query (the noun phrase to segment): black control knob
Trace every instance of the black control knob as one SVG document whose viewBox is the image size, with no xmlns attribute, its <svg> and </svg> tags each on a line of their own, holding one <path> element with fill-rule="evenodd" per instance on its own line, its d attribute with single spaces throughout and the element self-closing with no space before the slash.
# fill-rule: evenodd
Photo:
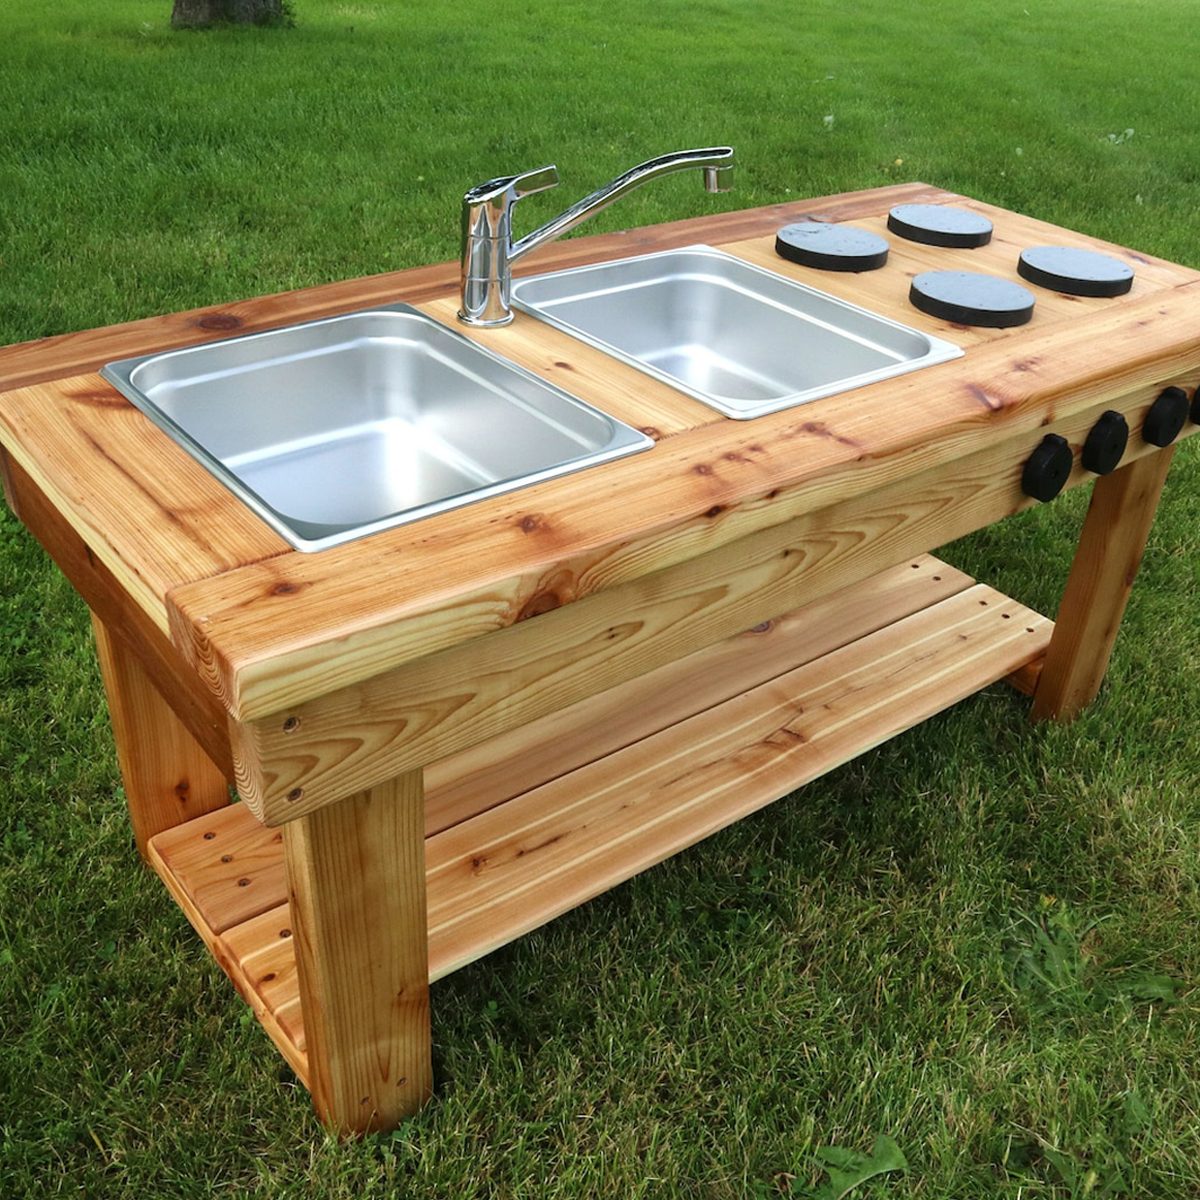
<svg viewBox="0 0 1200 1200">
<path fill-rule="evenodd" d="M 1125 417 L 1117 411 L 1110 410 L 1102 414 L 1085 441 L 1081 455 L 1081 461 L 1084 468 L 1099 475 L 1109 474 L 1119 463 L 1127 447 L 1129 428 Z"/>
<path fill-rule="evenodd" d="M 1181 387 L 1171 386 L 1162 391 L 1150 407 L 1143 424 L 1142 435 L 1147 443 L 1160 447 L 1167 447 L 1177 438 L 1188 418 L 1188 400 L 1186 392 Z"/>
<path fill-rule="evenodd" d="M 1073 463 L 1073 455 L 1066 438 L 1056 434 L 1047 434 L 1031 454 L 1024 467 L 1021 482 L 1023 493 L 1035 499 L 1044 502 L 1054 499 L 1062 490 L 1070 474 Z"/>
</svg>

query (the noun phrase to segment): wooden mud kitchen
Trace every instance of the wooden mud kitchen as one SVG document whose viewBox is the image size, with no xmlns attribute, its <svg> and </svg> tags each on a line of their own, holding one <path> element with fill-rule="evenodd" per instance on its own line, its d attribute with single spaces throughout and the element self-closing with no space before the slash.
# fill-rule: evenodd
<svg viewBox="0 0 1200 1200">
<path fill-rule="evenodd" d="M 1070 719 L 1099 689 L 1177 441 L 1200 428 L 1200 273 L 924 185 L 908 184 L 554 243 L 523 264 L 517 279 L 688 247 L 707 247 L 962 349 L 960 356 L 747 420 L 733 420 L 684 390 L 523 310 L 503 329 L 473 329 L 459 322 L 459 264 L 435 265 L 0 349 L 0 440 L 6 501 L 88 603 L 137 845 L 337 1132 L 390 1128 L 431 1096 L 429 984 L 1003 678 L 1031 695 L 1034 718 Z M 636 452 L 304 553 L 98 373 L 105 363 L 400 303 L 574 397 L 646 436 Z M 931 557 L 931 550 L 1078 484 L 1095 487 L 1056 622 Z M 972 272 L 1026 288 L 1037 304 L 1023 324 L 978 325 L 915 306 L 913 279 L 930 271 Z M 825 270 L 776 252 L 777 232 L 805 221 L 886 237 L 891 255 L 872 270 Z M 1024 250 L 1049 246 L 1092 251 L 1133 270 L 1125 294 L 1076 295 L 1016 270 Z M 993 225 L 986 244 L 937 245 L 897 233 L 888 213 L 906 204 L 965 208 Z"/>
</svg>

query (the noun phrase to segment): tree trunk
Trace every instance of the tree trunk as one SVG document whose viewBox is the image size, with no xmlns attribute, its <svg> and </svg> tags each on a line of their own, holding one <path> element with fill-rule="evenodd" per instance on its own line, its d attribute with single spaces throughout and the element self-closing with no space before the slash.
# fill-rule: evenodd
<svg viewBox="0 0 1200 1200">
<path fill-rule="evenodd" d="M 171 22 L 174 28 L 200 28 L 224 21 L 239 23 L 266 24 L 287 24 L 289 7 L 286 0 L 174 0 Z"/>
</svg>

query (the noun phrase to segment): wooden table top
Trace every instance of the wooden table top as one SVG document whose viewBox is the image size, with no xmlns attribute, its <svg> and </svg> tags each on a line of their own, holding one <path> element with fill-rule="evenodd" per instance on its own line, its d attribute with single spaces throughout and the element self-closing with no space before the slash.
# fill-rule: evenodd
<svg viewBox="0 0 1200 1200">
<path fill-rule="evenodd" d="M 295 551 L 95 373 L 103 362 L 393 301 L 406 301 L 455 327 L 457 264 L 426 267 L 0 349 L 0 448 L 30 478 L 148 621 L 164 631 L 236 719 L 261 717 L 688 559 L 787 520 L 974 453 L 999 431 L 1037 443 L 1042 426 L 1099 397 L 1176 383 L 1194 386 L 1200 373 L 1200 273 L 920 184 L 909 184 L 557 243 L 540 252 L 521 274 L 697 243 L 710 245 L 959 344 L 967 351 L 961 359 L 751 421 L 735 421 L 521 313 L 507 329 L 465 333 L 656 439 L 648 452 L 405 525 L 313 555 Z M 1117 299 L 1077 298 L 1038 289 L 1034 320 L 1017 329 L 989 330 L 948 324 L 916 311 L 907 300 L 911 276 L 932 268 L 983 271 L 1015 280 L 1018 252 L 1039 243 L 1071 245 L 1114 253 L 1136 270 L 1132 292 Z M 824 272 L 785 262 L 772 251 L 775 230 L 803 215 L 884 232 L 888 208 L 903 202 L 959 203 L 988 215 L 996 228 L 991 244 L 975 250 L 938 249 L 892 237 L 886 267 L 862 275 Z"/>
</svg>

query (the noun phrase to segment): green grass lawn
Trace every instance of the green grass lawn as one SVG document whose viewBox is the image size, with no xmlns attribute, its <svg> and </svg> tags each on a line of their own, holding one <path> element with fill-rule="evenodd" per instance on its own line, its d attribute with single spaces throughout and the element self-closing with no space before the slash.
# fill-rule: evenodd
<svg viewBox="0 0 1200 1200">
<path fill-rule="evenodd" d="M 298 1088 L 155 878 L 136 867 L 83 606 L 10 514 L 0 520 L 0 1197 L 712 1197 L 827 1196 L 819 1147 L 869 1149 L 880 1134 L 896 1139 L 909 1167 L 854 1190 L 857 1197 L 1200 1197 L 1200 745 L 1194 720 L 1200 709 L 1200 454 L 1195 440 L 1180 450 L 1105 692 L 1073 727 L 1029 728 L 1023 699 L 997 687 L 434 987 L 437 1100 L 395 1134 L 345 1146 L 326 1139 Z M 1200 140 L 1191 0 L 961 0 L 549 2 L 494 6 L 486 19 L 462 4 L 298 1 L 295 30 L 171 34 L 168 0 L 65 1 L 0 8 L 0 343 L 453 257 L 463 187 L 493 174 L 558 161 L 563 186 L 522 206 L 529 225 L 645 156 L 690 145 L 732 142 L 740 155 L 737 191 L 710 198 L 687 177 L 645 189 L 596 221 L 595 231 L 917 178 L 1200 267 Z M 1051 614 L 1088 497 L 1075 493 L 951 547 L 948 558 Z"/>
</svg>

